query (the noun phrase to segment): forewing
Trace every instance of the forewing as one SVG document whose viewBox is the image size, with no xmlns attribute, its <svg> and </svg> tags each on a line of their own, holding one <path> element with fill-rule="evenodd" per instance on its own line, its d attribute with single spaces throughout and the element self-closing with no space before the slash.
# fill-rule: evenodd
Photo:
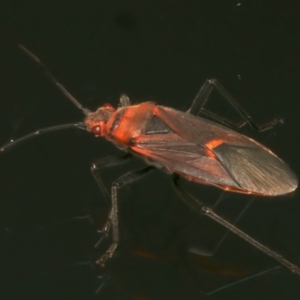
<svg viewBox="0 0 300 300">
<path fill-rule="evenodd" d="M 148 158 L 148 162 L 153 162 L 192 181 L 216 185 L 225 189 L 241 192 L 272 196 L 286 194 L 295 190 L 298 184 L 297 178 L 287 165 L 266 147 L 247 137 L 214 122 L 166 107 L 156 106 L 154 112 L 156 118 L 160 119 L 161 125 L 155 127 L 164 129 L 161 134 L 145 134 L 136 139 L 132 149 L 143 156 Z M 156 119 L 154 124 L 159 124 Z"/>
<path fill-rule="evenodd" d="M 199 145 L 203 146 L 212 140 L 221 139 L 232 145 L 250 146 L 259 145 L 258 143 L 250 139 L 245 136 L 234 131 L 226 127 L 206 119 L 195 116 L 191 114 L 175 110 L 171 108 L 160 106 L 156 106 L 154 112 L 157 117 L 161 120 L 169 127 L 171 131 L 177 134 L 185 139 L 193 142 Z"/>
<path fill-rule="evenodd" d="M 208 156 L 205 148 L 182 138 L 178 135 L 172 132 L 165 134 L 159 134 L 141 135 L 135 139 L 134 143 L 131 147 L 132 150 L 146 160 L 149 164 L 153 164 L 157 167 L 162 167 L 173 173 L 177 173 L 189 180 L 206 184 L 212 184 L 220 186 L 233 186 L 238 188 L 238 186 L 231 176 L 216 159 Z"/>
</svg>

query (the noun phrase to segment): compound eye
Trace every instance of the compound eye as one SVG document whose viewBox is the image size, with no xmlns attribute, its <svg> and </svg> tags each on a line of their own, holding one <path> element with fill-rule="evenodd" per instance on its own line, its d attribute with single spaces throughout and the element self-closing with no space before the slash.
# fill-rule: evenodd
<svg viewBox="0 0 300 300">
<path fill-rule="evenodd" d="M 101 134 L 101 128 L 98 124 L 97 126 L 95 126 L 91 128 L 91 132 L 96 136 L 100 136 Z"/>
</svg>

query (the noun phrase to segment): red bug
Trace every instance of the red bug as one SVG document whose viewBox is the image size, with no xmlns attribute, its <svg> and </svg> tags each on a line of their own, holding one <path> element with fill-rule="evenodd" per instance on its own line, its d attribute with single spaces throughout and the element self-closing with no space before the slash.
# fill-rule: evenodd
<svg viewBox="0 0 300 300">
<path fill-rule="evenodd" d="M 142 176 L 154 166 L 175 174 L 197 183 L 212 185 L 227 191 L 264 196 L 274 196 L 287 194 L 292 192 L 297 188 L 298 182 L 297 177 L 285 163 L 270 150 L 261 144 L 244 135 L 240 134 L 224 125 L 231 125 L 227 120 L 221 119 L 203 108 L 210 94 L 214 88 L 238 111 L 245 121 L 243 125 L 247 123 L 257 130 L 262 131 L 269 129 L 282 120 L 275 120 L 263 126 L 257 126 L 247 114 L 216 80 L 207 80 L 200 90 L 191 107 L 187 112 L 178 111 L 171 108 L 157 105 L 153 102 L 146 102 L 136 105 L 131 105 L 129 99 L 126 95 L 121 96 L 119 107 L 115 109 L 109 104 L 102 105 L 96 112 L 92 112 L 80 104 L 51 74 L 43 63 L 23 45 L 18 46 L 32 59 L 40 65 L 46 74 L 66 96 L 70 100 L 86 115 L 84 122 L 56 126 L 39 130 L 2 146 L 1 151 L 30 138 L 47 132 L 76 127 L 90 132 L 96 136 L 103 136 L 121 149 L 134 154 L 144 159 L 151 166 L 143 170 L 123 175 L 112 184 L 111 195 L 112 207 L 105 226 L 102 232 L 107 233 L 111 230 L 113 242 L 105 254 L 95 262 L 103 266 L 107 259 L 113 256 L 119 241 L 118 225 L 117 190 L 121 187 L 136 180 Z M 212 210 L 198 201 L 202 213 L 225 227 L 265 253 L 278 261 L 292 271 L 300 275 L 300 269 L 280 255 L 263 245 L 218 215 Z M 121 164 L 123 159 L 109 157 L 99 161 L 92 166 L 92 173 L 104 195 L 109 197 L 97 172 L 100 168 Z M 195 116 L 199 111 L 214 119 L 218 119 L 223 125 Z M 177 188 L 182 196 L 182 191 Z"/>
</svg>

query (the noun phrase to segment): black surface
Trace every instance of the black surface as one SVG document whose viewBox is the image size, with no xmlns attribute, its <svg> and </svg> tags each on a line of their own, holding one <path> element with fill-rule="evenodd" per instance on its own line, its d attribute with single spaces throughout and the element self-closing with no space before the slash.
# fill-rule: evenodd
<svg viewBox="0 0 300 300">
<path fill-rule="evenodd" d="M 106 101 L 117 106 L 119 94 L 126 92 L 134 103 L 149 100 L 185 111 L 206 78 L 217 78 L 261 124 L 276 117 L 284 117 L 285 124 L 269 133 L 258 134 L 249 129 L 242 131 L 263 142 L 289 164 L 296 174 L 300 174 L 299 143 L 299 15 L 297 2 L 282 1 L 278 4 L 267 1 L 204 1 L 140 1 L 45 1 L 35 2 L 7 1 L 1 8 L 1 53 L 0 58 L 1 144 L 43 127 L 82 120 L 82 114 L 49 82 L 32 61 L 15 46 L 21 42 L 43 60 L 53 73 L 84 105 L 93 110 Z M 230 287 L 208 297 L 200 292 L 215 289 L 277 265 L 274 261 L 233 235 L 228 237 L 212 260 L 207 260 L 198 255 L 187 254 L 190 247 L 208 248 L 222 237 L 223 229 L 191 211 L 172 191 L 170 176 L 158 171 L 122 191 L 120 211 L 121 244 L 116 254 L 104 270 L 93 268 L 93 260 L 104 251 L 105 243 L 96 251 L 93 246 L 97 240 L 96 227 L 104 224 L 108 208 L 90 174 L 89 167 L 95 159 L 108 155 L 123 154 L 107 141 L 95 138 L 84 131 L 69 130 L 46 135 L 27 142 L 0 155 L 0 203 L 1 299 L 300 299 L 300 277 L 283 268 Z M 239 222 L 239 227 L 300 266 L 299 192 L 293 195 L 277 198 L 258 198 Z M 251 197 L 228 194 L 217 211 L 231 220 Z M 201 199 L 213 203 L 220 192 L 214 188 L 198 186 L 181 181 L 187 189 Z M 108 186 L 114 178 L 133 168 L 143 167 L 144 163 L 134 159 L 130 165 L 105 172 L 104 177 Z M 217 99 L 208 105 L 216 112 L 230 119 L 238 119 L 235 112 Z M 73 218 L 90 214 L 93 222 Z M 99 294 L 93 294 L 100 287 Z"/>
</svg>

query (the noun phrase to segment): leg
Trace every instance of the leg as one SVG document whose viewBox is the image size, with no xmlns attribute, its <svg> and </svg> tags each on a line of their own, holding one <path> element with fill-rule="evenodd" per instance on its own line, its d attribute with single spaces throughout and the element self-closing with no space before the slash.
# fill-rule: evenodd
<svg viewBox="0 0 300 300">
<path fill-rule="evenodd" d="M 236 225 L 241 218 L 248 209 L 252 204 L 255 198 L 256 197 L 251 197 L 251 198 L 240 212 L 233 222 L 231 223 L 234 225 Z M 211 257 L 212 256 L 217 252 L 219 248 L 222 244 L 230 232 L 228 229 L 218 242 L 216 246 L 214 248 L 211 253 Z M 226 191 L 222 192 L 220 196 L 216 202 L 213 206 L 213 209 L 215 209 L 220 202 L 223 201 L 224 197 L 225 192 Z"/>
<path fill-rule="evenodd" d="M 93 177 L 107 202 L 109 203 L 111 202 L 111 198 L 109 193 L 106 188 L 101 177 L 100 170 L 104 169 L 104 168 L 117 166 L 122 164 L 128 161 L 130 154 L 126 154 L 125 156 L 119 157 L 109 156 L 101 159 L 92 164 L 91 168 L 91 172 Z M 110 211 L 108 216 L 108 220 L 107 221 L 101 230 L 97 231 L 103 235 L 101 237 L 94 246 L 96 247 L 100 244 L 104 237 L 106 237 L 111 227 L 111 211 Z"/>
<path fill-rule="evenodd" d="M 102 178 L 101 180 L 100 170 L 104 169 L 104 168 L 117 166 L 122 164 L 128 161 L 130 154 L 126 154 L 125 156 L 119 157 L 109 156 L 101 159 L 92 164 L 91 168 L 91 172 L 94 178 L 104 197 L 107 201 L 109 204 L 110 200 L 110 196 L 109 193 L 103 183 Z"/>
<path fill-rule="evenodd" d="M 91 168 L 91 172 L 101 191 L 104 197 L 107 201 L 109 204 L 110 202 L 110 195 L 105 186 L 101 178 L 99 171 L 104 168 L 109 167 L 120 165 L 128 161 L 130 154 L 127 154 L 121 157 L 117 157 L 109 156 L 99 160 L 92 165 Z M 61 221 L 57 221 L 52 224 L 52 226 L 60 226 L 67 223 L 75 221 L 86 221 L 92 224 L 94 222 L 89 214 L 86 215 L 74 217 L 66 220 Z M 110 227 L 110 222 L 108 221 L 100 232 L 102 233 L 106 233 L 109 231 Z M 95 247 L 96 246 L 101 242 L 102 238 L 96 243 Z M 42 229 L 44 228 L 40 228 L 40 230 Z M 110 216 L 111 213 L 108 215 Z M 110 217 L 108 218 L 111 219 Z"/>
<path fill-rule="evenodd" d="M 194 207 L 198 206 L 196 210 L 199 210 L 208 217 L 226 228 L 233 233 L 237 235 L 241 238 L 267 255 L 271 257 L 287 268 L 291 271 L 299 275 L 300 275 L 300 268 L 287 260 L 282 256 L 259 242 L 251 237 L 241 230 L 217 214 L 211 209 L 207 207 L 201 202 L 197 200 L 190 195 L 181 188 L 178 183 L 174 182 L 175 189 L 181 198 L 189 203 L 193 203 Z"/>
<path fill-rule="evenodd" d="M 101 159 L 92 164 L 91 169 L 91 173 L 102 193 L 107 202 L 110 203 L 110 195 L 105 186 L 101 178 L 100 171 L 100 170 L 108 167 L 112 167 L 120 165 L 126 162 L 127 162 L 130 157 L 130 153 L 120 157 L 109 156 Z M 92 220 L 89 214 L 86 214 L 88 215 L 71 218 L 69 220 L 65 220 L 60 222 L 57 222 L 53 225 L 62 225 L 59 223 L 63 223 L 70 222 L 76 220 L 86 220 L 92 224 Z M 109 231 L 110 227 L 110 222 L 107 222 L 103 228 L 103 229 L 99 231 L 102 233 L 106 233 Z M 96 246 L 100 243 L 102 239 L 101 239 L 97 242 Z"/>
<path fill-rule="evenodd" d="M 199 212 L 199 202 L 200 204 L 200 211 L 204 204 L 199 201 L 188 196 L 188 195 L 183 189 L 180 185 L 179 182 L 180 177 L 178 175 L 174 175 L 173 178 L 173 184 L 175 189 L 177 193 L 182 199 Z M 212 251 L 204 255 L 208 256 L 213 256 L 218 250 L 230 232 L 228 229 L 225 233 L 217 243 L 214 247 Z M 250 201 L 248 201 L 244 208 L 241 211 L 232 224 L 234 224 L 234 225 L 240 220 L 242 216 L 250 206 L 252 204 L 255 197 L 252 197 Z M 217 200 L 213 205 L 212 208 L 216 210 L 217 206 L 229 195 L 224 190 L 220 195 Z"/>
<path fill-rule="evenodd" d="M 111 189 L 111 199 L 112 205 L 111 210 L 108 217 L 108 225 L 104 226 L 107 228 L 106 233 L 112 227 L 112 243 L 104 255 L 103 255 L 95 262 L 100 265 L 104 266 L 107 260 L 112 257 L 118 245 L 119 241 L 118 215 L 117 191 L 119 189 L 124 186 L 134 182 L 140 179 L 155 168 L 151 166 L 149 166 L 141 170 L 128 173 L 122 176 L 113 182 Z"/>
<path fill-rule="evenodd" d="M 283 119 L 276 119 L 266 124 L 260 126 L 253 122 L 250 115 L 240 106 L 237 102 L 224 88 L 216 79 L 210 79 L 205 82 L 196 96 L 193 102 L 191 108 L 187 111 L 196 115 L 202 113 L 223 124 L 227 126 L 240 128 L 246 124 L 246 123 L 256 130 L 261 132 L 268 130 L 272 128 L 279 123 L 283 123 Z M 222 118 L 211 112 L 203 108 L 206 104 L 213 89 L 216 89 L 223 97 L 241 116 L 244 122 L 238 125 L 234 124 L 226 119 Z"/>
</svg>

